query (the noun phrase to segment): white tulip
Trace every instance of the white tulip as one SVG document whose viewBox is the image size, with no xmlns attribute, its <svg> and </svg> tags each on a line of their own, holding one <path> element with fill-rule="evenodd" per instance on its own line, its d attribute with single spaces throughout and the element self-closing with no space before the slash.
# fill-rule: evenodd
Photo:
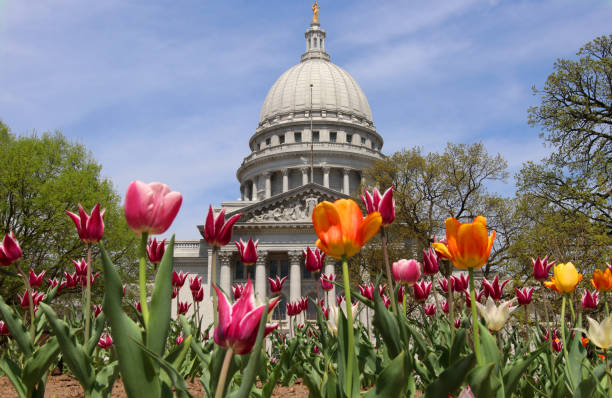
<svg viewBox="0 0 612 398">
<path fill-rule="evenodd" d="M 515 303 L 516 298 L 509 301 L 502 302 L 499 306 L 496 306 L 492 298 L 488 297 L 487 301 L 485 306 L 476 301 L 477 308 L 482 317 L 484 318 L 488 328 L 493 331 L 499 331 L 504 325 L 508 319 L 511 313 L 515 311 L 518 307 Z"/>
</svg>

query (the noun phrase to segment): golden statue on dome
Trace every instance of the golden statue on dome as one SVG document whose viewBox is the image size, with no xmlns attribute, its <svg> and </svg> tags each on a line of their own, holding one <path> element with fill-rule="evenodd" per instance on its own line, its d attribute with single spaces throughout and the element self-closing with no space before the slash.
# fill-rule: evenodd
<svg viewBox="0 0 612 398">
<path fill-rule="evenodd" d="M 312 23 L 314 23 L 318 24 L 319 22 L 319 11 L 320 7 L 317 2 L 316 0 L 312 7 L 313 12 L 313 16 Z"/>
</svg>

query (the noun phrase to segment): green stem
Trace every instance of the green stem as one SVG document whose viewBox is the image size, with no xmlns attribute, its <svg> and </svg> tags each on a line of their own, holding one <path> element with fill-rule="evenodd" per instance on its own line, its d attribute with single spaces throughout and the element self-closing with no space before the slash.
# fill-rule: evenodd
<svg viewBox="0 0 612 398">
<path fill-rule="evenodd" d="M 17 264 L 16 267 L 17 269 L 24 279 L 29 298 L 29 302 L 30 324 L 30 343 L 34 346 L 35 336 L 34 310 L 32 293 L 32 289 L 27 275 Z"/>
<path fill-rule="evenodd" d="M 91 305 L 91 284 L 92 262 L 92 254 L 91 243 L 88 243 L 87 260 L 87 270 L 86 293 L 85 312 L 84 310 L 85 318 L 84 345 L 88 344 L 90 333 L 90 327 Z"/>
<path fill-rule="evenodd" d="M 348 326 L 347 327 L 348 331 L 347 354 L 347 370 L 345 378 L 345 389 L 348 398 L 352 396 L 351 390 L 352 388 L 353 362 L 354 350 L 354 339 L 353 320 L 350 290 L 350 285 L 347 260 L 345 255 L 342 258 L 342 264 L 344 288 L 346 303 L 346 313 Z"/>
<path fill-rule="evenodd" d="M 406 288 L 404 288 L 403 301 L 402 303 L 403 313 L 406 319 L 407 319 L 407 314 L 406 305 L 407 295 L 408 293 Z M 401 290 L 401 287 L 400 288 Z"/>
<path fill-rule="evenodd" d="M 148 323 L 149 314 L 148 309 L 147 299 L 146 280 L 146 248 L 148 237 L 148 232 L 143 232 L 141 236 L 140 252 L 139 275 L 140 299 L 142 314 L 145 326 L 145 330 Z"/>
<path fill-rule="evenodd" d="M 218 254 L 219 247 L 214 245 L 212 249 L 211 272 L 211 282 L 212 280 L 211 286 L 217 283 L 216 274 L 216 266 Z M 211 292 L 213 299 L 213 304 L 214 324 L 214 328 L 216 328 L 218 323 L 217 302 L 218 299 L 216 293 L 212 294 L 212 290 Z"/>
<path fill-rule="evenodd" d="M 566 367 L 569 366 L 569 358 L 567 350 L 567 346 L 565 336 L 565 317 L 566 297 L 565 293 L 562 298 L 561 321 L 561 334 L 563 346 L 563 352 L 566 364 L 565 365 Z M 573 392 L 575 388 L 571 371 L 568 371 L 570 385 Z M 551 338 L 552 340 L 552 335 Z"/>
<path fill-rule="evenodd" d="M 219 398 L 223 397 L 224 389 L 228 371 L 231 360 L 233 355 L 233 351 L 231 347 L 227 349 L 224 359 L 221 371 L 217 385 L 215 396 L 215 398 Z"/>
<path fill-rule="evenodd" d="M 608 354 L 607 350 L 605 351 L 606 355 L 606 367 L 608 378 L 608 384 L 609 398 L 612 398 L 612 376 L 610 372 L 609 360 L 608 359 Z"/>
<path fill-rule="evenodd" d="M 571 298 L 571 296 L 568 296 L 569 301 L 569 305 L 571 313 L 572 319 L 572 325 L 575 325 L 576 319 L 575 312 L 574 308 L 573 301 Z"/>
<path fill-rule="evenodd" d="M 434 275 L 430 275 L 430 277 L 432 285 L 432 290 L 437 310 L 438 309 L 440 308 L 439 303 L 439 301 L 437 297 L 436 290 L 435 286 Z"/>
<path fill-rule="evenodd" d="M 474 349 L 477 361 L 480 366 L 484 363 L 480 352 L 479 329 L 478 321 L 477 317 L 475 292 L 473 268 L 468 268 L 469 276 L 469 283 L 471 303 L 472 316 L 473 332 L 473 341 Z M 450 281 L 449 283 L 449 291 L 450 289 Z"/>
<path fill-rule="evenodd" d="M 604 292 L 603 295 L 605 306 L 606 313 L 606 317 L 608 317 L 610 316 L 609 311 L 607 295 L 607 292 Z M 612 385 L 611 387 L 611 392 L 612 390 Z"/>
<path fill-rule="evenodd" d="M 381 226 L 380 230 L 381 234 L 381 240 L 386 271 L 389 289 L 390 289 L 390 294 L 389 294 L 391 301 L 393 311 L 396 316 L 398 313 L 397 306 L 396 301 L 397 303 L 397 297 L 394 297 L 394 283 L 393 285 L 394 280 L 392 276 L 391 268 L 389 262 L 388 250 L 387 245 L 387 238 L 385 232 L 385 228 Z"/>
</svg>

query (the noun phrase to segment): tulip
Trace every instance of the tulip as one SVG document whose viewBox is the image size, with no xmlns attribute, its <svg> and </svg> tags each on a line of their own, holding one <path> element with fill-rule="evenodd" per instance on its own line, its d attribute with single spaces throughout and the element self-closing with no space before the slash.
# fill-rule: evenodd
<svg viewBox="0 0 612 398">
<path fill-rule="evenodd" d="M 415 283 L 414 286 L 414 296 L 416 301 L 425 301 L 428 297 L 431 291 L 432 287 L 432 283 L 430 282 L 426 282 L 426 281 L 422 279 L 420 283 Z"/>
<path fill-rule="evenodd" d="M 196 276 L 192 277 L 190 277 L 190 290 L 192 291 L 196 291 L 200 290 L 201 286 L 202 277 Z"/>
<path fill-rule="evenodd" d="M 10 332 L 7 326 L 4 321 L 0 321 L 0 335 L 9 335 L 10 333 Z"/>
<path fill-rule="evenodd" d="M 255 308 L 255 303 L 252 284 L 250 280 L 248 280 L 242 295 L 240 299 L 230 306 L 226 296 L 213 284 L 218 297 L 218 303 L 219 323 L 214 332 L 214 337 L 215 343 L 224 348 L 230 348 L 237 354 L 241 355 L 249 353 L 252 349 L 257 336 L 260 321 L 265 309 L 265 304 Z M 277 297 L 269 301 L 268 308 L 269 313 L 271 313 L 281 298 Z M 277 325 L 265 327 L 264 337 L 279 326 Z"/>
<path fill-rule="evenodd" d="M 444 256 L 449 258 L 457 268 L 464 269 L 472 268 L 477 269 L 485 265 L 488 259 L 493 243 L 495 235 L 494 229 L 489 237 L 486 225 L 486 218 L 479 216 L 474 219 L 473 223 L 461 223 L 454 218 L 447 218 L 445 222 L 447 245 L 437 242 L 433 244 L 436 251 Z"/>
<path fill-rule="evenodd" d="M 172 278 L 172 285 L 176 288 L 181 288 L 184 284 L 189 274 L 187 273 L 183 273 L 183 270 L 178 273 L 175 271 L 173 271 Z"/>
<path fill-rule="evenodd" d="M 447 279 L 445 278 L 441 278 L 443 279 L 438 279 L 438 282 L 440 287 L 444 293 L 446 293 L 448 292 L 449 284 Z"/>
<path fill-rule="evenodd" d="M 149 184 L 139 181 L 133 181 L 130 184 L 126 193 L 124 209 L 127 223 L 130 228 L 137 234 L 147 233 L 150 234 L 159 234 L 163 233 L 170 227 L 180 208 L 182 201 L 182 197 L 180 193 L 171 191 L 167 185 L 155 182 Z"/>
<path fill-rule="evenodd" d="M 457 330 L 458 329 L 461 327 L 461 320 L 462 319 L 458 318 L 454 320 L 454 326 Z"/>
<path fill-rule="evenodd" d="M 50 287 L 50 289 L 54 289 L 55 287 L 59 285 L 59 280 L 58 282 L 57 278 L 52 278 L 54 279 L 47 279 L 47 281 Z"/>
<path fill-rule="evenodd" d="M 417 261 L 413 259 L 409 260 L 402 259 L 392 264 L 392 269 L 393 277 L 397 283 L 401 283 L 407 286 L 412 286 L 421 276 L 421 265 Z"/>
<path fill-rule="evenodd" d="M 102 348 L 104 349 L 108 349 L 109 348 L 113 345 L 113 341 L 112 337 L 108 334 L 105 334 L 100 337 L 97 345 Z"/>
<path fill-rule="evenodd" d="M 304 323 L 298 323 L 297 326 L 298 329 L 303 329 L 305 327 Z"/>
<path fill-rule="evenodd" d="M 435 304 L 428 304 L 424 306 L 424 311 L 427 316 L 434 316 L 437 308 Z"/>
<path fill-rule="evenodd" d="M 141 313 L 142 313 L 142 307 L 140 302 L 138 301 L 137 303 L 136 300 L 133 304 L 137 311 Z"/>
<path fill-rule="evenodd" d="M 484 289 L 480 289 L 482 290 L 475 290 L 475 299 L 477 302 L 481 302 L 482 297 L 486 294 L 485 293 Z M 467 290 L 464 291 L 465 297 L 466 308 L 471 308 L 471 301 L 470 292 L 469 294 Z"/>
<path fill-rule="evenodd" d="M 339 306 L 341 305 L 344 300 L 345 302 L 345 297 L 343 296 L 337 296 L 336 299 L 337 305 Z M 381 296 L 382 298 L 382 295 Z"/>
<path fill-rule="evenodd" d="M 308 297 L 302 297 L 299 301 L 299 306 L 300 304 L 301 311 L 306 311 L 308 308 L 309 302 Z"/>
<path fill-rule="evenodd" d="M 79 283 L 80 277 L 77 273 L 76 271 L 72 274 L 70 274 L 66 272 L 64 272 L 65 279 L 66 279 L 65 283 L 65 287 L 69 289 L 75 288 Z"/>
<path fill-rule="evenodd" d="M 452 290 L 457 291 L 464 291 L 468 288 L 469 282 L 469 276 L 463 273 L 461 273 L 456 276 L 451 276 L 451 286 Z"/>
<path fill-rule="evenodd" d="M 313 348 L 313 353 L 316 354 L 320 354 L 321 352 L 320 348 L 316 345 L 314 345 Z"/>
<path fill-rule="evenodd" d="M 383 297 L 386 291 L 387 287 L 386 283 L 385 285 L 379 285 L 378 288 L 379 293 L 380 297 Z"/>
<path fill-rule="evenodd" d="M 503 294 L 503 290 L 506 285 L 510 280 L 505 280 L 500 286 L 499 281 L 499 275 L 496 275 L 492 283 L 491 283 L 485 279 L 482 280 L 482 284 L 485 290 L 486 297 L 490 297 L 496 301 L 501 299 Z"/>
<path fill-rule="evenodd" d="M 102 306 L 100 305 L 94 305 L 93 308 L 94 316 L 97 318 L 100 314 L 102 311 Z"/>
<path fill-rule="evenodd" d="M 388 309 L 391 303 L 391 300 L 389 296 L 385 294 L 382 296 L 382 300 L 386 308 Z"/>
<path fill-rule="evenodd" d="M 300 314 L 301 312 L 301 307 L 299 303 L 300 302 L 296 303 L 288 303 L 286 304 L 287 308 L 287 312 L 288 316 L 295 316 Z"/>
<path fill-rule="evenodd" d="M 177 309 L 178 315 L 186 314 L 191 306 L 192 304 L 190 303 L 178 301 L 178 307 Z"/>
<path fill-rule="evenodd" d="M 536 260 L 532 259 L 533 267 L 533 271 L 534 279 L 538 281 L 543 281 L 548 279 L 549 270 L 555 263 L 555 261 L 548 263 L 548 256 L 546 256 L 541 260 L 538 255 Z"/>
<path fill-rule="evenodd" d="M 177 297 L 179 292 L 179 288 L 174 287 L 173 290 L 172 294 L 171 299 L 173 299 Z"/>
<path fill-rule="evenodd" d="M 22 296 L 17 295 L 20 301 L 20 306 L 23 308 L 29 308 L 30 298 L 29 290 L 26 290 Z M 44 294 L 40 292 L 32 291 L 32 300 L 33 306 L 37 306 L 44 298 L 45 296 Z"/>
<path fill-rule="evenodd" d="M 321 272 L 324 264 L 325 254 L 317 248 L 311 250 L 309 246 L 307 249 L 303 251 L 305 258 L 305 266 L 308 271 L 312 273 L 317 273 Z"/>
<path fill-rule="evenodd" d="M 612 272 L 612 260 L 610 263 L 606 263 L 607 268 Z"/>
<path fill-rule="evenodd" d="M 258 257 L 257 253 L 257 249 L 258 241 L 253 242 L 252 238 L 249 238 L 247 243 L 243 242 L 241 238 L 239 242 L 237 240 L 235 243 L 240 255 L 241 261 L 244 266 L 250 266 L 256 263 Z"/>
<path fill-rule="evenodd" d="M 75 225 L 80 239 L 85 243 L 96 243 L 100 241 L 104 232 L 104 224 L 105 208 L 100 212 L 100 203 L 97 203 L 91 211 L 91 217 L 87 214 L 80 203 L 78 203 L 78 215 L 69 211 L 65 210 L 65 213 L 71 218 Z"/>
<path fill-rule="evenodd" d="M 202 287 L 197 291 L 192 291 L 192 297 L 194 302 L 202 302 L 204 298 L 204 288 Z"/>
<path fill-rule="evenodd" d="M 599 294 L 596 290 L 592 293 L 587 290 L 586 289 L 582 297 L 581 303 L 583 308 L 586 309 L 594 310 L 597 306 L 599 302 Z"/>
<path fill-rule="evenodd" d="M 79 277 L 87 275 L 88 265 L 86 261 L 82 258 L 80 261 L 72 260 L 73 264 L 75 265 L 75 269 L 76 275 L 80 276 Z"/>
<path fill-rule="evenodd" d="M 575 329 L 584 332 L 588 339 L 595 345 L 600 348 L 604 350 L 608 350 L 612 345 L 612 317 L 610 316 L 606 317 L 601 323 L 599 323 L 590 317 L 586 316 L 589 323 L 589 327 L 588 331 L 581 329 Z"/>
<path fill-rule="evenodd" d="M 561 352 L 563 348 L 563 344 L 561 340 L 558 337 L 554 337 L 552 343 L 552 348 L 553 348 L 555 352 Z"/>
<path fill-rule="evenodd" d="M 126 289 L 127 286 L 126 285 L 122 285 L 122 297 L 125 297 Z"/>
<path fill-rule="evenodd" d="M 14 234 L 12 231 L 4 235 L 3 241 L 1 246 L 0 244 L 0 265 L 9 266 L 14 263 L 22 257 L 22 251 L 17 240 L 16 239 Z"/>
<path fill-rule="evenodd" d="M 28 280 L 31 287 L 37 287 L 37 288 L 41 287 L 43 280 L 44 276 L 46 273 L 45 269 L 39 274 L 38 275 L 32 270 L 34 269 L 30 269 L 30 272 Z"/>
<path fill-rule="evenodd" d="M 423 250 L 423 273 L 426 275 L 433 275 L 439 272 L 439 268 L 438 259 L 435 250 L 430 248 Z"/>
<path fill-rule="evenodd" d="M 323 252 L 337 259 L 349 258 L 357 254 L 365 243 L 378 232 L 382 222 L 380 213 L 374 212 L 363 218 L 362 213 L 357 203 L 349 199 L 340 199 L 332 203 L 325 201 L 318 204 L 314 208 L 312 217 L 314 230 L 318 237 L 316 244 Z"/>
<path fill-rule="evenodd" d="M 212 246 L 221 247 L 227 245 L 231 239 L 233 226 L 241 216 L 241 213 L 232 216 L 229 220 L 225 221 L 225 209 L 222 209 L 218 216 L 214 217 L 212 205 L 210 205 L 203 232 L 204 239 Z"/>
<path fill-rule="evenodd" d="M 245 288 L 245 284 L 242 284 L 238 283 L 232 286 L 232 291 L 234 299 L 235 300 L 237 300 L 241 298 L 243 294 L 243 292 Z"/>
<path fill-rule="evenodd" d="M 361 195 L 361 199 L 365 206 L 368 214 L 371 214 L 375 212 L 380 212 L 382 219 L 382 225 L 385 226 L 390 225 L 395 220 L 395 203 L 393 197 L 393 186 L 389 187 L 381 197 L 381 195 L 377 188 L 374 188 L 372 195 L 366 190 L 364 190 L 364 195 Z"/>
<path fill-rule="evenodd" d="M 333 281 L 337 280 L 336 279 L 336 275 L 332 273 L 327 274 L 329 275 L 323 274 L 322 274 L 320 278 L 321 284 L 323 290 L 328 291 L 332 290 L 334 287 Z"/>
<path fill-rule="evenodd" d="M 582 346 L 586 348 L 589 344 L 590 341 L 588 337 L 584 336 L 581 337 L 581 342 Z"/>
<path fill-rule="evenodd" d="M 273 294 L 280 294 L 282 290 L 282 287 L 287 278 L 287 276 L 283 277 L 282 279 L 277 276 L 274 278 L 276 279 L 268 278 L 268 280 L 270 284 L 270 289 Z"/>
<path fill-rule="evenodd" d="M 373 300 L 374 290 L 374 285 L 370 282 L 369 284 L 365 285 L 359 285 L 358 287 L 362 296 L 370 300 Z"/>
<path fill-rule="evenodd" d="M 322 306 L 322 311 L 327 321 L 329 318 L 329 308 L 327 307 L 323 308 Z"/>
<path fill-rule="evenodd" d="M 515 288 L 516 296 L 519 305 L 529 305 L 532 299 L 532 295 L 534 288 L 532 287 L 530 288 L 524 287 L 521 289 Z"/>
<path fill-rule="evenodd" d="M 90 282 L 90 286 L 92 286 L 96 279 L 100 276 L 100 272 L 98 272 L 96 273 L 91 275 Z M 81 276 L 80 279 L 81 285 L 84 289 L 87 285 L 87 276 Z"/>
<path fill-rule="evenodd" d="M 497 307 L 490 295 L 486 302 L 486 306 L 476 302 L 476 306 L 480 314 L 484 318 L 488 328 L 493 331 L 499 331 L 504 325 L 512 312 L 513 312 L 519 307 L 513 305 L 515 299 L 503 302 Z"/>
<path fill-rule="evenodd" d="M 546 287 L 550 288 L 560 293 L 570 293 L 574 291 L 577 285 L 582 279 L 582 274 L 579 274 L 574 265 L 570 262 L 568 263 L 555 265 L 553 269 L 553 276 L 551 276 L 551 280 L 544 283 Z"/>
<path fill-rule="evenodd" d="M 434 239 L 433 248 L 437 255 L 438 256 L 446 260 L 450 260 L 451 257 L 448 248 L 448 243 L 446 239 L 438 239 L 434 235 Z"/>
<path fill-rule="evenodd" d="M 165 250 L 165 244 L 166 240 L 165 239 L 158 243 L 155 237 L 151 241 L 150 239 L 146 249 L 148 258 L 152 264 L 159 264 L 163 257 Z"/>
<path fill-rule="evenodd" d="M 448 300 L 445 300 L 445 301 L 442 306 L 442 309 L 445 314 L 448 314 L 449 312 L 449 304 Z"/>
<path fill-rule="evenodd" d="M 607 292 L 612 291 L 612 273 L 610 269 L 606 268 L 605 272 L 597 268 L 593 273 L 593 279 L 590 280 L 594 288 L 601 292 Z"/>
<path fill-rule="evenodd" d="M 329 308 L 329 318 L 327 322 L 329 328 L 332 333 L 337 336 L 338 334 L 338 328 L 340 313 L 341 310 L 346 317 L 347 313 L 346 306 L 339 306 L 341 305 L 335 306 L 331 305 Z M 352 319 L 356 319 L 356 315 L 358 310 L 358 304 L 356 303 L 351 306 Z"/>
<path fill-rule="evenodd" d="M 404 286 L 402 285 L 400 285 L 398 289 L 397 297 L 398 301 L 403 303 L 404 296 L 406 291 Z"/>
<path fill-rule="evenodd" d="M 176 344 L 178 345 L 182 344 L 184 340 L 184 336 L 182 335 L 178 335 L 175 340 Z"/>
</svg>

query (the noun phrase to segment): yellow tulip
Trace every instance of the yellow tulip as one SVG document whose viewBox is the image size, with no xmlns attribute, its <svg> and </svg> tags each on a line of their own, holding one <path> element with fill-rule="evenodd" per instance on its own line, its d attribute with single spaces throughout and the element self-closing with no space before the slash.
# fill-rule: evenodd
<svg viewBox="0 0 612 398">
<path fill-rule="evenodd" d="M 554 265 L 554 271 L 550 281 L 545 282 L 545 286 L 550 288 L 560 293 L 570 293 L 574 291 L 577 285 L 582 279 L 582 274 L 579 274 L 574 265 L 570 262 L 562 264 Z"/>
</svg>

